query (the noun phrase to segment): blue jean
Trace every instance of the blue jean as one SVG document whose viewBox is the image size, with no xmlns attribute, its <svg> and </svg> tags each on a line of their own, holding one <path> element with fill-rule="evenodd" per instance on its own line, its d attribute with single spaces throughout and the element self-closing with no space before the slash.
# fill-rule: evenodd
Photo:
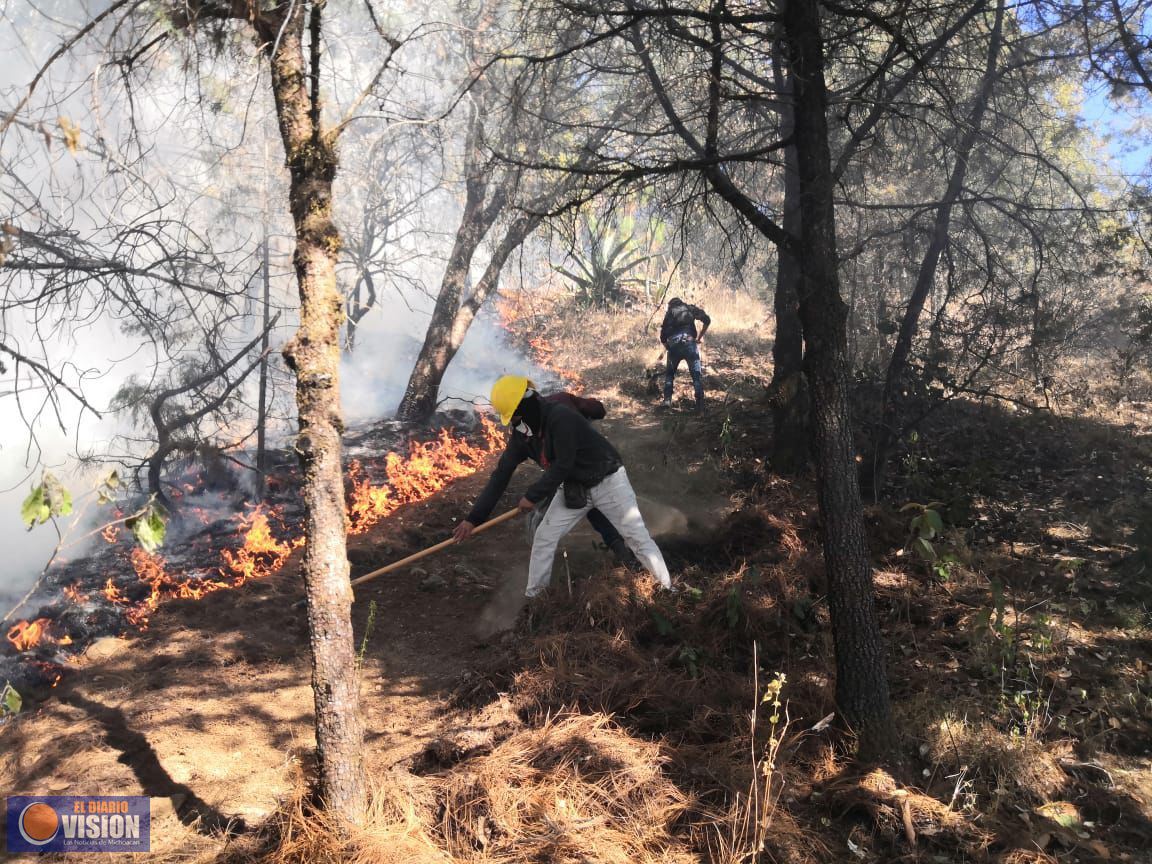
<svg viewBox="0 0 1152 864">
<path fill-rule="evenodd" d="M 665 375 L 664 394 L 665 401 L 672 398 L 674 377 L 679 366 L 682 361 L 687 363 L 692 378 L 696 400 L 698 404 L 703 403 L 704 393 L 702 378 L 702 368 L 697 345 L 694 339 L 685 339 L 678 341 L 670 341 L 667 347 L 667 362 Z"/>
</svg>

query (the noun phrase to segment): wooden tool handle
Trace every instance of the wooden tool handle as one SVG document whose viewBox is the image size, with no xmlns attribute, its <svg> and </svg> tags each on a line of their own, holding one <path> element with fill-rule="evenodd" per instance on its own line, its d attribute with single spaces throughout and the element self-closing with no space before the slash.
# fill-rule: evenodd
<svg viewBox="0 0 1152 864">
<path fill-rule="evenodd" d="M 353 587 L 422 559 L 457 543 L 453 537 L 398 561 L 359 577 L 350 581 Z M 485 522 L 474 529 L 473 535 L 478 534 L 509 520 L 519 514 L 519 509 L 513 509 Z"/>
</svg>

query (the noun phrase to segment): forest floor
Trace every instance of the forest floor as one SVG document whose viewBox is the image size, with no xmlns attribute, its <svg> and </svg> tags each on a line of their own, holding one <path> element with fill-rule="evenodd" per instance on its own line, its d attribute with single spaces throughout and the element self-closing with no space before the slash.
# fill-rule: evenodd
<svg viewBox="0 0 1152 864">
<path fill-rule="evenodd" d="M 850 735 L 831 723 L 834 659 L 823 581 L 814 481 L 774 479 L 758 461 L 767 450 L 764 349 L 749 330 L 718 328 L 706 353 L 712 408 L 705 417 L 657 410 L 643 370 L 650 351 L 633 320 L 594 350 L 560 320 L 548 335 L 553 368 L 580 368 L 580 389 L 608 403 L 604 432 L 622 451 L 648 521 L 684 590 L 673 597 L 653 594 L 651 579 L 616 567 L 585 525 L 569 536 L 549 594 L 521 614 L 528 545 L 518 521 L 359 589 L 354 610 L 357 639 L 365 645 L 362 673 L 366 757 L 377 799 L 371 824 L 353 836 L 329 830 L 302 804 L 313 741 L 307 629 L 297 559 L 265 581 L 161 607 L 144 633 L 97 641 L 49 698 L 0 729 L 0 772 L 5 790 L 30 794 L 143 794 L 153 797 L 152 861 L 788 861 L 1144 861 L 1152 844 L 1152 533 L 1148 427 L 1077 415 L 1032 414 L 974 402 L 953 403 L 926 422 L 883 502 L 867 507 L 880 618 L 889 649 L 893 702 L 905 744 L 901 766 L 885 772 L 852 761 Z M 483 472 L 390 517 L 349 545 L 354 577 L 446 537 L 484 483 Z M 943 524 L 930 562 L 912 550 L 910 504 L 931 505 Z M 510 505 L 536 472 L 525 466 L 502 504 Z"/>
</svg>

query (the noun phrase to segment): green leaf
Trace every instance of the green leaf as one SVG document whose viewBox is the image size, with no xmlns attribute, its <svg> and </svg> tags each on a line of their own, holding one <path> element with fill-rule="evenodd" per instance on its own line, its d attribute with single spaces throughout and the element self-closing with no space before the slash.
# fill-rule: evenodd
<svg viewBox="0 0 1152 864">
<path fill-rule="evenodd" d="M 0 693 L 0 708 L 2 708 L 4 713 L 11 714 L 18 714 L 22 707 L 22 698 L 18 692 L 6 681 L 4 688 Z"/>
<path fill-rule="evenodd" d="M 47 521 L 51 514 L 51 510 L 45 498 L 45 494 L 43 484 L 34 488 L 24 500 L 21 507 L 21 516 L 26 528 L 31 529 L 35 523 L 42 524 Z"/>
<path fill-rule="evenodd" d="M 136 517 L 126 520 L 125 523 L 132 531 L 138 543 L 147 551 L 152 553 L 163 543 L 166 531 L 166 518 L 160 509 L 155 507 L 150 507 L 148 511 Z"/>
<path fill-rule="evenodd" d="M 110 489 L 115 489 L 119 487 L 120 483 L 118 472 L 114 469 L 104 480 L 104 485 Z"/>
<path fill-rule="evenodd" d="M 943 521 L 940 515 L 937 511 L 930 509 L 926 509 L 922 514 L 926 525 L 931 529 L 933 536 L 943 531 Z"/>
<path fill-rule="evenodd" d="M 936 557 L 934 548 L 928 540 L 922 537 L 918 537 L 914 540 L 913 545 L 917 553 L 923 558 L 928 561 L 934 561 Z"/>
</svg>

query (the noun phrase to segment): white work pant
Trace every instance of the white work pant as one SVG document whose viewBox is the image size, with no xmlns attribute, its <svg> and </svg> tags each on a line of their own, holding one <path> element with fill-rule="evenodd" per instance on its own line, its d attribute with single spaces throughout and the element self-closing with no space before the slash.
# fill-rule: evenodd
<svg viewBox="0 0 1152 864">
<path fill-rule="evenodd" d="M 589 490 L 588 505 L 580 509 L 571 509 L 565 506 L 562 488 L 554 497 L 542 521 L 536 529 L 531 551 L 526 596 L 533 597 L 545 590 L 551 580 L 554 558 L 560 541 L 593 507 L 599 509 L 619 531 L 627 545 L 653 576 L 666 588 L 671 589 L 670 575 L 662 554 L 646 528 L 625 469 L 622 467 Z"/>
</svg>

